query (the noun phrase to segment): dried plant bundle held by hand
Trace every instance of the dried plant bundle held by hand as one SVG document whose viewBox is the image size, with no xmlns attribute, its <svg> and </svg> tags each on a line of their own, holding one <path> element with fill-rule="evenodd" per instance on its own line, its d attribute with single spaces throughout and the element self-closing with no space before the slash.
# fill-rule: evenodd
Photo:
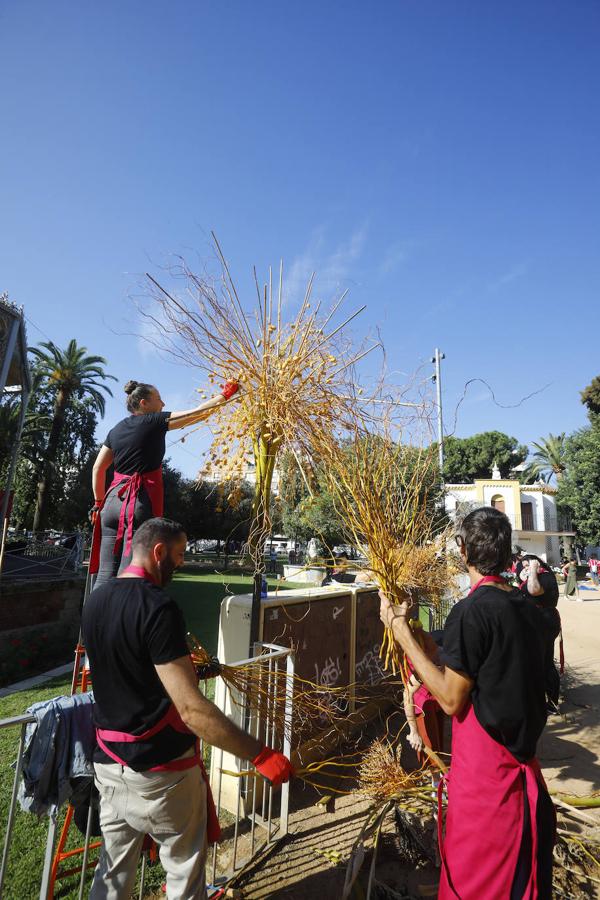
<svg viewBox="0 0 600 900">
<path fill-rule="evenodd" d="M 417 602 L 420 596 L 435 604 L 451 586 L 455 568 L 445 553 L 446 537 L 437 501 L 438 485 L 435 451 L 404 444 L 399 440 L 393 440 L 388 429 L 379 434 L 366 433 L 357 422 L 351 441 L 341 444 L 325 434 L 321 440 L 321 457 L 327 460 L 326 473 L 328 485 L 338 510 L 345 523 L 349 542 L 362 547 L 367 557 L 368 566 L 382 590 L 394 604 Z M 403 672 L 401 655 L 390 630 L 386 628 L 380 654 L 386 667 L 391 666 L 393 673 Z"/>
</svg>

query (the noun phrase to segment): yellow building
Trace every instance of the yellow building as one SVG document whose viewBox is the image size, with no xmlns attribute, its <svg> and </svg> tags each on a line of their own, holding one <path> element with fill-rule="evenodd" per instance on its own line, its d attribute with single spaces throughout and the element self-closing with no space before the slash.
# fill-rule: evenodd
<svg viewBox="0 0 600 900">
<path fill-rule="evenodd" d="M 494 468 L 490 479 L 476 479 L 472 484 L 446 484 L 445 508 L 451 518 L 460 518 L 473 509 L 483 506 L 492 506 L 507 514 L 513 528 L 513 544 L 527 553 L 533 553 L 552 565 L 558 565 L 561 560 L 560 538 L 565 555 L 570 555 L 574 533 L 570 524 L 556 507 L 555 497 L 557 490 L 551 486 L 540 482 L 530 485 L 520 484 L 517 480 L 501 478 L 498 468 Z"/>
</svg>

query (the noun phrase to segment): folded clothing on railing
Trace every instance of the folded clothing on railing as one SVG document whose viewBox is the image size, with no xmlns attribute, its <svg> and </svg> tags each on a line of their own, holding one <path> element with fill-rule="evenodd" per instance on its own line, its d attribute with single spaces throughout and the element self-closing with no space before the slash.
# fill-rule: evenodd
<svg viewBox="0 0 600 900">
<path fill-rule="evenodd" d="M 40 815 L 47 814 L 67 800 L 76 806 L 80 798 L 88 798 L 93 780 L 93 754 L 96 742 L 93 718 L 93 694 L 89 692 L 66 697 L 59 697 L 34 704 L 28 708 L 27 713 L 36 717 L 36 722 L 28 725 L 25 734 L 23 754 L 23 773 L 18 795 L 18 799 L 22 809 Z"/>
</svg>

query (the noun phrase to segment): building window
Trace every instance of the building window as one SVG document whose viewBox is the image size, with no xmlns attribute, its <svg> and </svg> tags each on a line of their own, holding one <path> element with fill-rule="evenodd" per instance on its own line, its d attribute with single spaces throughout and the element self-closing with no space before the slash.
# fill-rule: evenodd
<svg viewBox="0 0 600 900">
<path fill-rule="evenodd" d="M 505 501 L 503 496 L 498 494 L 493 496 L 491 500 L 491 506 L 503 513 L 505 513 Z"/>
<path fill-rule="evenodd" d="M 532 502 L 521 502 L 521 509 L 522 529 L 528 531 L 534 531 L 533 506 Z"/>
</svg>

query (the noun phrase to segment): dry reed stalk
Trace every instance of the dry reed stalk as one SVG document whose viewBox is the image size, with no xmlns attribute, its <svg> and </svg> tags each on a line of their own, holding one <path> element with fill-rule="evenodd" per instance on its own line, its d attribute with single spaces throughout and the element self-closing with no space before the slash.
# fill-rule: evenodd
<svg viewBox="0 0 600 900">
<path fill-rule="evenodd" d="M 368 416 L 362 390 L 355 386 L 353 377 L 356 364 L 381 344 L 375 341 L 355 347 L 347 336 L 347 327 L 366 307 L 343 317 L 340 313 L 345 293 L 336 301 L 328 312 L 323 312 L 321 302 L 312 303 L 313 277 L 309 281 L 301 307 L 293 319 L 285 322 L 283 266 L 274 289 L 271 270 L 268 281 L 261 289 L 255 274 L 256 302 L 253 310 L 241 302 L 222 251 L 213 235 L 222 275 L 217 283 L 194 273 L 183 262 L 174 273 L 186 283 L 185 297 L 175 296 L 149 275 L 153 296 L 160 306 L 160 315 L 145 314 L 158 329 L 158 345 L 181 362 L 207 373 L 210 385 L 233 378 L 239 381 L 243 388 L 236 402 L 222 407 L 212 415 L 214 440 L 200 474 L 223 481 L 242 476 L 251 453 L 256 467 L 256 484 L 248 548 L 257 572 L 264 570 L 262 547 L 271 529 L 270 500 L 273 473 L 278 454 L 287 447 L 298 457 L 311 456 L 315 434 L 334 431 L 361 412 Z"/>
</svg>

